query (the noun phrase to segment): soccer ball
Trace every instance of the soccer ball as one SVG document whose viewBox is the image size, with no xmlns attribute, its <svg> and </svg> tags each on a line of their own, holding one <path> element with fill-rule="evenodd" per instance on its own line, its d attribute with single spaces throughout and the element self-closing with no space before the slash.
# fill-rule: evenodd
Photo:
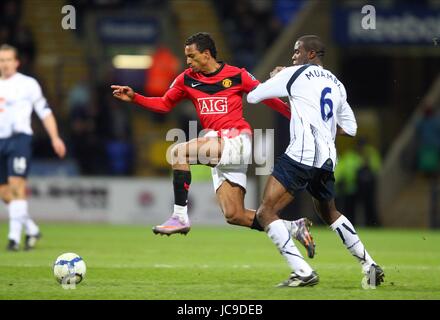
<svg viewBox="0 0 440 320">
<path fill-rule="evenodd" d="M 61 284 L 77 284 L 81 282 L 85 276 L 86 272 L 86 265 L 83 259 L 78 255 L 74 253 L 64 253 L 57 258 L 54 264 L 53 269 L 54 275 L 57 281 Z"/>
</svg>

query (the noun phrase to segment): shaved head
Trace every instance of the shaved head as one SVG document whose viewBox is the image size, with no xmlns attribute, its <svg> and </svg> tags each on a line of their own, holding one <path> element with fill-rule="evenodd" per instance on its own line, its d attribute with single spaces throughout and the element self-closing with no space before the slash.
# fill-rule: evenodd
<svg viewBox="0 0 440 320">
<path fill-rule="evenodd" d="M 319 37 L 315 35 L 304 35 L 299 38 L 296 42 L 294 46 L 294 53 L 292 59 L 293 65 L 301 65 L 311 63 L 317 64 L 322 66 L 322 62 L 325 52 L 325 47 L 323 43 Z"/>
<path fill-rule="evenodd" d="M 314 35 L 304 35 L 299 38 L 298 41 L 302 41 L 304 49 L 308 52 L 313 51 L 315 51 L 317 56 L 321 58 L 321 60 L 324 56 L 325 52 L 325 48 L 324 44 L 318 36 Z"/>
</svg>

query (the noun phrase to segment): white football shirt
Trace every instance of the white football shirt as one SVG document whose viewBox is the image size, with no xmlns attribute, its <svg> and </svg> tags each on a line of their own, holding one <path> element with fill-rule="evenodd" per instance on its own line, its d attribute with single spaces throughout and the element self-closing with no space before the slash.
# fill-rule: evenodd
<svg viewBox="0 0 440 320">
<path fill-rule="evenodd" d="M 31 114 L 34 109 L 38 116 L 42 120 L 53 111 L 48 106 L 45 98 L 42 93 L 41 87 L 35 79 L 20 73 L 17 73 L 7 79 L 0 79 L 0 138 L 7 138 L 16 133 L 22 133 L 32 135 L 33 133 L 31 126 Z"/>
<path fill-rule="evenodd" d="M 289 97 L 291 109 L 290 132 L 290 143 L 285 152 L 289 157 L 298 162 L 306 165 L 321 168 L 325 164 L 330 164 L 326 161 L 331 158 L 332 162 L 328 169 L 334 170 L 337 158 L 335 140 L 338 124 L 348 135 L 355 136 L 357 128 L 356 120 L 353 112 L 347 101 L 346 91 L 342 83 L 329 71 L 316 64 L 308 64 L 306 65 L 286 67 L 272 78 L 261 84 L 248 94 L 247 99 L 248 103 L 257 103 L 265 99 L 277 97 Z"/>
</svg>

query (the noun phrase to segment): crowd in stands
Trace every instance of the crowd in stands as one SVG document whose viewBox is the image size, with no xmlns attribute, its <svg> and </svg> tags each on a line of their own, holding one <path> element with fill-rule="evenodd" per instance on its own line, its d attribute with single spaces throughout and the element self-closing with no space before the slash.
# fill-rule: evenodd
<svg viewBox="0 0 440 320">
<path fill-rule="evenodd" d="M 283 28 L 294 18 L 295 14 L 302 6 L 305 1 L 302 0 L 224 0 L 214 2 L 218 11 L 224 32 L 234 57 L 234 61 L 230 62 L 240 67 L 244 67 L 251 71 L 255 67 L 266 51 L 273 43 L 277 38 Z"/>
<path fill-rule="evenodd" d="M 32 67 L 36 54 L 36 46 L 30 29 L 22 24 L 22 1 L 16 0 L 5 0 L 0 2 L 0 43 L 6 43 L 12 45 L 17 48 L 20 53 L 20 60 L 21 64 L 20 68 L 21 72 L 28 74 L 32 74 Z"/>
<path fill-rule="evenodd" d="M 433 106 L 435 105 L 426 104 L 423 109 L 423 114 L 416 124 L 415 137 L 417 154 L 416 155 L 416 169 L 427 177 L 436 177 L 440 172 L 440 112 Z"/>
<path fill-rule="evenodd" d="M 87 77 L 75 85 L 70 91 L 64 94 L 68 111 L 62 113 L 68 116 L 60 122 L 68 125 L 60 129 L 67 143 L 69 157 L 77 162 L 82 175 L 131 175 L 134 171 L 134 151 L 129 110 L 111 97 L 108 93 L 108 83 L 96 84 L 96 79 Z M 233 54 L 233 61 L 227 62 L 252 70 L 268 47 L 274 42 L 284 26 L 288 23 L 295 10 L 299 8 L 303 1 L 271 0 L 226 0 L 212 2 L 217 9 Z M 8 43 L 16 47 L 20 54 L 20 72 L 39 78 L 33 71 L 36 55 L 36 46 L 30 29 L 23 24 L 23 0 L 3 0 L 0 5 L 0 43 Z M 84 16 L 89 11 L 107 9 L 124 9 L 138 5 L 156 7 L 167 5 L 167 0 L 72 0 L 65 3 L 74 6 L 76 11 L 77 33 L 80 38 L 84 33 Z M 46 140 L 40 141 L 37 127 L 35 138 L 34 157 L 39 158 L 48 158 L 53 154 Z M 176 115 L 178 122 L 187 123 L 194 116 L 185 114 L 184 107 Z M 158 85 L 157 80 L 144 89 L 151 95 L 159 95 L 151 85 Z M 176 62 L 168 66 L 174 74 Z M 163 119 L 163 115 L 157 115 L 158 121 Z M 44 82 L 41 83 L 44 92 Z"/>
<path fill-rule="evenodd" d="M 167 4 L 168 0 L 70 0 L 65 3 L 71 5 L 75 8 L 76 14 L 76 20 L 77 26 L 76 31 L 79 36 L 82 36 L 84 32 L 84 18 L 87 11 L 94 11 L 110 9 L 115 9 L 122 10 L 125 8 L 133 8 L 140 5 L 144 7 L 148 7 L 155 8 L 163 6 Z"/>
<path fill-rule="evenodd" d="M 75 85 L 69 93 L 68 98 L 70 133 L 68 141 L 70 156 L 77 160 L 82 175 L 132 175 L 134 168 L 134 151 L 130 121 L 129 108 L 119 103 L 108 94 L 108 84 L 94 86 L 92 81 L 87 77 Z"/>
<path fill-rule="evenodd" d="M 77 161 L 82 175 L 133 175 L 135 170 L 135 148 L 133 142 L 132 125 L 129 112 L 130 108 L 113 98 L 109 91 L 109 84 L 115 82 L 113 71 L 109 70 L 106 79 L 98 80 L 88 76 L 74 86 L 68 96 L 70 132 L 69 139 L 70 154 Z M 68 2 L 76 8 L 78 30 L 76 30 L 79 36 L 84 35 L 84 17 L 87 12 L 110 9 L 122 10 L 126 8 L 131 8 L 141 5 L 145 7 L 159 7 L 167 4 L 167 0 L 73 0 Z"/>
</svg>

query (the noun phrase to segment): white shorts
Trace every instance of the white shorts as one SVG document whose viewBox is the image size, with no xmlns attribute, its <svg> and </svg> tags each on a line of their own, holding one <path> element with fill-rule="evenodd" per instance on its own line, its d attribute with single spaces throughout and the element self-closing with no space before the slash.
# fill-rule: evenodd
<svg viewBox="0 0 440 320">
<path fill-rule="evenodd" d="M 218 165 L 211 169 L 212 173 L 213 183 L 215 192 L 220 187 L 225 180 L 238 184 L 246 190 L 247 176 L 247 168 L 251 160 L 252 146 L 251 135 L 243 133 L 233 138 L 223 137 L 224 143 L 224 147 L 220 161 Z M 210 132 L 206 137 L 217 135 L 217 132 Z"/>
</svg>

